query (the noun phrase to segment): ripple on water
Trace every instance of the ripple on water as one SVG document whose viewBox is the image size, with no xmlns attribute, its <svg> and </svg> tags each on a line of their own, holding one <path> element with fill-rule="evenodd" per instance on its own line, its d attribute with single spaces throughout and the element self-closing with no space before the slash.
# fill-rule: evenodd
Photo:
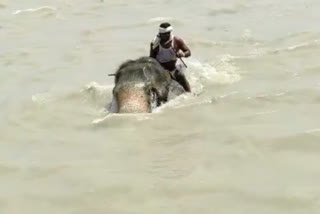
<svg viewBox="0 0 320 214">
<path fill-rule="evenodd" d="M 243 10 L 247 8 L 247 6 L 242 4 L 236 4 L 228 7 L 213 8 L 209 10 L 209 16 L 213 16 L 226 15 L 230 15 L 235 14 L 242 11 Z"/>
<path fill-rule="evenodd" d="M 0 9 L 5 8 L 7 7 L 6 3 L 0 3 Z"/>
<path fill-rule="evenodd" d="M 17 10 L 12 13 L 14 15 L 33 15 L 38 15 L 44 17 L 48 16 L 57 15 L 57 13 L 58 9 L 56 7 L 52 6 L 41 6 L 43 7 L 35 8 L 23 9 Z"/>
</svg>

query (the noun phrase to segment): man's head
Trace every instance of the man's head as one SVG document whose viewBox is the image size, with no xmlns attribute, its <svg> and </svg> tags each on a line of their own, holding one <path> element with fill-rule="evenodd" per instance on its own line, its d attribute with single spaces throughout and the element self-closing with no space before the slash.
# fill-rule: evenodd
<svg viewBox="0 0 320 214">
<path fill-rule="evenodd" d="M 162 42 L 165 42 L 169 40 L 171 36 L 171 33 L 173 29 L 171 25 L 170 24 L 166 22 L 167 23 L 164 23 L 160 24 L 159 29 L 159 36 Z"/>
</svg>

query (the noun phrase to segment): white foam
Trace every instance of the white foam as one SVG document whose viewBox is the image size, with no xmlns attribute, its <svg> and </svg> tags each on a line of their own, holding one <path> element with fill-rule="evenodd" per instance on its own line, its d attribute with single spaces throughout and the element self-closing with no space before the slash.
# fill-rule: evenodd
<svg viewBox="0 0 320 214">
<path fill-rule="evenodd" d="M 104 117 L 95 119 L 92 121 L 92 125 L 93 123 L 94 125 L 102 123 L 106 120 L 112 115 L 110 114 L 105 115 Z"/>
<path fill-rule="evenodd" d="M 11 14 L 16 15 L 23 13 L 30 13 L 42 11 L 54 12 L 58 10 L 57 9 L 56 7 L 48 6 L 41 6 L 43 7 L 36 8 L 32 8 L 21 10 L 17 10 Z"/>
<path fill-rule="evenodd" d="M 94 119 L 92 122 L 93 125 L 102 125 L 109 121 L 109 120 L 119 118 L 133 118 L 139 121 L 149 120 L 151 115 L 150 113 L 146 113 L 128 114 L 121 114 L 107 113 L 106 115 L 100 118 Z"/>
<path fill-rule="evenodd" d="M 232 56 L 228 55 L 224 55 L 220 57 L 220 61 L 218 63 L 217 62 L 215 68 L 214 66 L 207 63 L 202 63 L 196 60 L 190 63 L 191 64 L 191 68 L 190 69 L 192 73 L 191 80 L 191 84 L 192 84 L 196 87 L 201 83 L 200 79 L 205 79 L 213 83 L 220 84 L 231 84 L 240 80 L 241 78 L 240 74 L 238 73 L 238 69 L 232 62 Z M 203 85 L 201 85 L 201 88 L 203 88 Z"/>
<path fill-rule="evenodd" d="M 212 102 L 212 99 L 208 97 L 198 97 L 203 92 L 204 88 L 204 84 L 208 81 L 215 84 L 230 84 L 240 80 L 240 76 L 237 72 L 236 67 L 231 65 L 230 61 L 230 57 L 225 56 L 220 59 L 220 64 L 216 69 L 214 66 L 207 63 L 203 63 L 198 60 L 193 59 L 186 61 L 188 67 L 185 72 L 185 74 L 191 86 L 192 93 L 187 93 L 179 96 L 171 100 L 157 108 L 152 112 L 159 113 L 168 108 L 181 108 L 189 106 L 206 104 Z"/>
<path fill-rule="evenodd" d="M 105 104 L 106 99 L 108 96 L 112 96 L 112 90 L 113 86 L 111 85 L 103 85 L 99 84 L 96 82 L 90 82 L 83 88 L 81 92 L 84 93 L 88 94 L 90 99 L 97 103 Z"/>
<path fill-rule="evenodd" d="M 269 54 L 276 54 L 284 52 L 289 52 L 299 50 L 306 48 L 314 47 L 315 46 L 319 46 L 320 44 L 320 40 L 312 40 L 314 41 L 299 43 L 301 44 L 292 45 L 287 47 L 274 49 L 275 50 L 266 50 L 258 56 Z"/>
<path fill-rule="evenodd" d="M 305 131 L 305 133 L 309 134 L 313 133 L 320 132 L 320 128 L 318 129 L 313 129 Z"/>
<path fill-rule="evenodd" d="M 170 17 L 155 17 L 150 19 L 146 22 L 151 23 L 155 23 L 159 22 L 170 21 L 174 19 Z"/>
<path fill-rule="evenodd" d="M 52 101 L 53 99 L 52 95 L 51 97 L 49 93 L 37 93 L 39 94 L 32 95 L 31 99 L 33 103 L 34 102 L 36 104 L 40 105 L 44 105 Z"/>
<path fill-rule="evenodd" d="M 102 85 L 96 82 L 93 81 L 91 82 L 86 85 L 84 90 L 88 90 L 89 91 L 93 90 L 99 93 L 104 93 L 109 90 L 113 88 L 113 86 L 111 85 Z"/>
<path fill-rule="evenodd" d="M 194 93 L 188 93 L 179 96 L 171 100 L 170 100 L 166 103 L 165 103 L 153 110 L 153 113 L 160 113 L 169 108 L 169 109 L 173 108 L 174 109 L 184 108 L 187 107 L 200 105 L 205 104 L 212 103 L 212 99 L 208 97 L 209 98 L 200 98 Z"/>
<path fill-rule="evenodd" d="M 252 33 L 253 32 L 249 29 L 248 29 L 244 30 L 244 31 L 241 37 L 243 41 L 253 41 L 254 39 Z"/>
</svg>

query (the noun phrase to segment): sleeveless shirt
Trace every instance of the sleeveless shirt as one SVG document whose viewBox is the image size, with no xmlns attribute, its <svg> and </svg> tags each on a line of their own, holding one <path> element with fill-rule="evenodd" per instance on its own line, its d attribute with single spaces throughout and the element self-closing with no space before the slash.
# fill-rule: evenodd
<svg viewBox="0 0 320 214">
<path fill-rule="evenodd" d="M 157 55 L 156 58 L 159 63 L 163 63 L 171 61 L 173 61 L 177 60 L 176 54 L 173 49 L 174 45 L 174 39 L 173 37 L 171 44 L 172 45 L 168 48 L 165 48 L 160 45 L 162 44 L 159 44 L 159 50 Z"/>
</svg>

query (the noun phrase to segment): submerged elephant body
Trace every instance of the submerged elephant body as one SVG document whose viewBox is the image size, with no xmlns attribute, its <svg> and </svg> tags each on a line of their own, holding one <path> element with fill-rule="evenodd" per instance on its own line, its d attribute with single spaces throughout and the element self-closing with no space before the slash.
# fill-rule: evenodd
<svg viewBox="0 0 320 214">
<path fill-rule="evenodd" d="M 113 89 L 113 94 L 117 107 L 115 111 L 119 113 L 145 113 L 152 112 L 152 109 L 167 101 L 169 94 L 176 96 L 184 93 L 184 89 L 176 82 L 171 78 L 169 72 L 163 69 L 161 65 L 154 59 L 149 57 L 142 57 L 136 60 L 130 60 L 121 64 L 115 75 L 115 85 Z"/>
</svg>

